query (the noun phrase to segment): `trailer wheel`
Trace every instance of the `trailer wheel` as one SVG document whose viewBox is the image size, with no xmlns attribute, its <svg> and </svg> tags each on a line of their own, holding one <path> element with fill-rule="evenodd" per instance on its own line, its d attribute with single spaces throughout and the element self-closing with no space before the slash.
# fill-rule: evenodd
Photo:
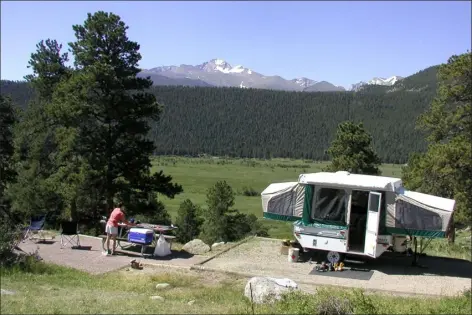
<svg viewBox="0 0 472 315">
<path fill-rule="evenodd" d="M 327 253 L 327 257 L 326 255 L 328 261 L 333 264 L 336 263 L 342 262 L 344 260 L 345 256 L 343 253 L 335 252 L 336 251 L 331 251 Z"/>
</svg>

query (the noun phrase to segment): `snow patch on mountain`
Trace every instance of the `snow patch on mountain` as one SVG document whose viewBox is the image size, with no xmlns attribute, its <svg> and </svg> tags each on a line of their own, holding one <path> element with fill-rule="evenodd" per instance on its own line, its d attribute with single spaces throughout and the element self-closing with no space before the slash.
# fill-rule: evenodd
<svg viewBox="0 0 472 315">
<path fill-rule="evenodd" d="M 233 66 L 224 60 L 222 59 L 213 59 L 200 65 L 198 67 L 202 70 L 209 72 L 219 72 L 227 74 L 241 74 L 243 73 L 252 74 L 252 70 L 245 68 L 241 65 L 237 65 L 233 67 Z"/>
<path fill-rule="evenodd" d="M 393 85 L 397 82 L 403 78 L 399 76 L 392 76 L 388 78 L 380 78 L 376 77 L 369 81 L 368 80 L 368 84 L 379 85 Z"/>
<path fill-rule="evenodd" d="M 291 80 L 291 81 L 295 83 L 301 87 L 304 88 L 306 88 L 313 85 L 317 83 L 319 81 L 312 80 L 305 77 L 300 77 L 302 78 L 298 78 Z"/>
<path fill-rule="evenodd" d="M 404 78 L 400 76 L 390 76 L 392 77 L 385 78 L 375 77 L 372 79 L 366 82 L 367 81 L 363 81 L 353 84 L 352 83 L 351 90 L 356 91 L 360 90 L 364 85 L 374 85 L 391 86 Z"/>
</svg>

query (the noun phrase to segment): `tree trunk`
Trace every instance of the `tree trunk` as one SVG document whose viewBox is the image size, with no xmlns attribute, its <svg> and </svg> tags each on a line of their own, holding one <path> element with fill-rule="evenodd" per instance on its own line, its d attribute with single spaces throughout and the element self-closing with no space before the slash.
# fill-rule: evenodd
<svg viewBox="0 0 472 315">
<path fill-rule="evenodd" d="M 448 243 L 450 244 L 454 244 L 455 242 L 455 226 L 452 226 L 450 231 L 448 235 Z"/>
<path fill-rule="evenodd" d="M 73 222 L 74 221 L 78 220 L 77 209 L 77 205 L 76 203 L 77 197 L 74 197 L 71 202 L 70 214 L 70 218 Z"/>
<path fill-rule="evenodd" d="M 454 217 L 452 217 L 449 229 L 447 239 L 448 237 L 448 243 L 450 244 L 454 244 L 455 240 L 455 233 L 456 229 L 455 226 Z"/>
<path fill-rule="evenodd" d="M 97 236 L 104 233 L 104 226 L 102 230 L 102 226 L 100 222 L 102 213 L 102 209 L 99 209 L 102 207 L 98 204 L 96 204 L 93 208 L 93 225 L 95 232 L 95 236 Z"/>
</svg>

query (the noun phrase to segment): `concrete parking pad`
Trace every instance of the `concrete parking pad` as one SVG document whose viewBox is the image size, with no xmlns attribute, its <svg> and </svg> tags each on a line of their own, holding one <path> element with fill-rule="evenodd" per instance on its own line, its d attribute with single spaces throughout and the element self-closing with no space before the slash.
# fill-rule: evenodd
<svg viewBox="0 0 472 315">
<path fill-rule="evenodd" d="M 267 276 L 279 278 L 289 278 L 298 283 L 302 287 L 312 288 L 317 285 L 329 285 L 360 288 L 372 291 L 394 293 L 405 295 L 421 295 L 450 296 L 459 294 L 464 290 L 471 289 L 472 263 L 462 260 L 434 257 L 422 257 L 420 262 L 429 268 L 424 269 L 411 266 L 411 257 L 395 258 L 386 256 L 370 262 L 364 266 L 374 270 L 374 274 L 369 281 L 345 278 L 316 275 L 309 274 L 316 265 L 307 262 L 289 263 L 286 255 L 280 255 L 280 240 L 275 240 L 255 238 L 203 264 L 203 269 L 229 272 L 239 274 L 258 276 Z"/>
</svg>

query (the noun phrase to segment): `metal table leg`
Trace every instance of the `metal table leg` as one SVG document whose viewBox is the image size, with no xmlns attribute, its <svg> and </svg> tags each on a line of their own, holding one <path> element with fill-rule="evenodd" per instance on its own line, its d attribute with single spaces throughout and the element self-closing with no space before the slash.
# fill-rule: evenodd
<svg viewBox="0 0 472 315">
<path fill-rule="evenodd" d="M 130 232 L 127 230 L 126 229 L 125 233 L 123 233 L 123 229 L 124 231 L 125 227 L 119 227 L 119 233 L 118 238 L 123 238 Z M 122 245 L 120 240 L 117 240 L 117 246 L 120 246 L 121 249 L 124 249 L 124 247 L 128 247 L 132 245 Z"/>
</svg>

